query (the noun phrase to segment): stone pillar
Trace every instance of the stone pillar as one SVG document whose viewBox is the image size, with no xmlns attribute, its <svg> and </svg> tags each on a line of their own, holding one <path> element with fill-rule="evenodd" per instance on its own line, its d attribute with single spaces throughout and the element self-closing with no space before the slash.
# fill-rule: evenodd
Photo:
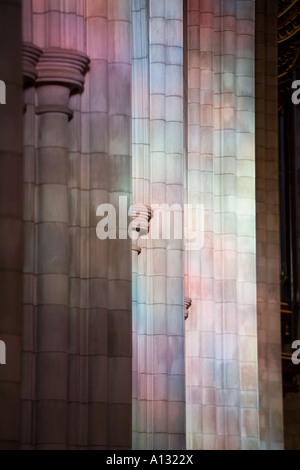
<svg viewBox="0 0 300 470">
<path fill-rule="evenodd" d="M 23 161 L 22 157 L 23 131 L 22 119 L 23 111 L 22 76 L 22 27 L 21 20 L 22 1 L 16 1 L 12 2 L 0 1 L 0 42 L 1 46 L 0 63 L 0 80 L 4 82 L 5 104 L 0 104 L 0 236 L 1 240 L 0 251 L 0 300 L 1 304 L 0 325 L 0 341 L 5 342 L 6 364 L 0 364 L 0 449 L 19 449 L 21 357 L 22 311 L 22 276 L 23 254 L 23 193 L 22 189 L 23 175 Z"/>
<path fill-rule="evenodd" d="M 204 211 L 204 239 L 202 248 L 189 252 L 189 295 L 193 300 L 193 314 L 186 322 L 187 445 L 189 449 L 258 449 L 259 443 L 258 386 L 256 312 L 255 201 L 254 102 L 254 31 L 255 3 L 251 1 L 221 1 L 189 0 L 187 13 L 188 120 L 188 167 L 187 198 L 189 204 L 202 204 Z"/>
<path fill-rule="evenodd" d="M 138 246 L 137 241 L 133 241 L 132 246 L 132 448 L 134 449 L 138 448 L 138 355 L 137 351 L 138 347 L 138 285 L 137 281 L 138 269 L 138 257 L 141 252 L 141 248 Z"/>
<path fill-rule="evenodd" d="M 37 91 L 38 103 L 36 110 L 38 117 L 38 219 L 37 274 L 36 350 L 36 375 L 35 418 L 35 445 L 37 449 L 65 449 L 67 442 L 67 404 L 68 382 L 68 323 L 69 287 L 69 239 L 68 226 L 69 222 L 68 199 L 68 121 L 72 115 L 69 105 L 70 92 L 81 92 L 88 60 L 85 55 L 73 51 L 52 48 L 44 51 L 38 65 Z"/>
<path fill-rule="evenodd" d="M 143 429 L 142 419 L 143 413 L 143 403 L 140 399 L 141 392 L 140 387 L 142 365 L 141 367 L 141 361 L 145 356 L 145 352 L 143 349 L 145 345 L 145 324 L 142 306 L 140 304 L 140 295 L 139 268 L 138 257 L 141 252 L 138 242 L 140 237 L 149 234 L 149 229 L 150 221 L 152 213 L 150 208 L 141 204 L 135 204 L 132 209 L 132 227 L 133 231 L 132 248 L 132 344 L 133 348 L 132 355 L 132 422 L 133 440 L 132 445 L 133 449 L 137 449 L 142 448 L 144 442 L 141 433 L 141 429 Z"/>
<path fill-rule="evenodd" d="M 150 77 L 149 72 L 150 68 L 149 59 L 149 4 L 148 0 L 133 0 L 132 5 L 132 37 L 133 39 L 132 62 L 132 156 L 133 204 L 144 204 L 149 205 L 150 190 L 149 186 L 150 182 Z"/>
<path fill-rule="evenodd" d="M 22 399 L 21 439 L 22 448 L 33 448 L 33 402 L 35 383 L 35 339 L 34 335 L 36 308 L 36 284 L 37 216 L 36 212 L 37 204 L 37 160 L 36 141 L 35 84 L 37 73 L 36 65 L 43 50 L 28 42 L 23 42 L 23 75 L 24 97 L 24 113 L 23 124 L 24 128 L 23 149 L 24 170 L 23 175 L 24 201 L 23 209 L 24 233 L 23 291 L 23 324 L 22 347 L 22 380 L 21 395 Z M 25 8 L 23 4 L 23 16 Z"/>
<path fill-rule="evenodd" d="M 257 301 L 258 315 L 257 320 L 258 338 L 260 425 L 260 438 L 261 448 L 271 450 L 282 449 L 284 440 L 283 435 L 282 388 L 281 363 L 281 330 L 280 307 L 280 247 L 279 240 L 278 149 L 278 108 L 277 67 L 277 1 L 266 0 L 261 2 L 256 2 L 256 152 L 256 160 L 257 242 Z"/>
<path fill-rule="evenodd" d="M 149 204 L 150 152 L 150 116 L 149 49 L 149 9 L 148 0 L 132 0 L 132 7 L 132 140 L 132 196 L 134 208 L 133 219 L 137 212 L 136 205 Z M 133 248 L 143 246 L 142 255 L 137 256 L 137 252 L 133 250 L 133 271 L 132 275 L 133 303 L 132 307 L 133 323 L 133 432 L 133 449 L 145 449 L 147 445 L 146 422 L 145 410 L 146 404 L 146 393 L 144 383 L 146 348 L 146 313 L 147 293 L 141 267 L 146 256 L 145 242 L 140 238 L 138 242 L 133 242 Z M 144 216 L 145 228 L 144 234 L 148 232 L 148 220 Z"/>
<path fill-rule="evenodd" d="M 151 236 L 147 246 L 146 271 L 148 303 L 147 301 L 147 355 L 145 381 L 147 416 L 147 448 L 160 449 L 185 449 L 185 375 L 184 352 L 184 288 L 183 233 L 181 239 L 176 239 L 172 232 L 177 222 L 171 222 L 170 238 L 164 236 L 161 224 L 170 218 L 183 217 L 183 36 L 183 6 L 181 0 L 158 2 L 151 0 L 149 4 L 149 27 L 150 47 L 149 51 L 150 73 L 150 179 L 151 185 L 150 194 L 153 217 L 151 223 Z M 169 210 L 175 203 L 177 210 Z M 167 209 L 163 209 L 163 204 L 167 205 Z M 155 205 L 161 209 L 154 209 Z"/>
<path fill-rule="evenodd" d="M 177 204 L 177 217 L 181 218 L 183 211 L 183 36 L 183 9 L 181 0 L 159 2 L 136 0 L 133 5 L 133 201 L 150 205 L 153 210 L 150 235 L 139 239 L 139 246 L 143 249 L 138 259 L 138 379 L 137 432 L 134 443 L 138 449 L 185 449 L 184 337 L 183 239 L 175 241 L 173 232 L 168 240 L 163 238 L 161 222 L 175 215 L 161 205 L 170 206 Z M 152 235 L 152 223 L 155 223 L 155 240 Z M 171 233 L 175 227 L 171 223 Z"/>
<path fill-rule="evenodd" d="M 87 170 L 89 190 L 87 198 L 82 200 L 88 205 L 88 213 L 84 223 L 88 228 L 87 255 L 89 260 L 83 264 L 82 277 L 82 293 L 87 295 L 82 295 L 82 305 L 88 307 L 86 325 L 82 318 L 86 333 L 82 337 L 82 346 L 90 353 L 88 375 L 83 375 L 82 391 L 88 399 L 88 415 L 89 445 L 112 449 L 130 449 L 132 442 L 132 305 L 131 266 L 132 262 L 131 239 L 128 235 L 124 214 L 120 224 L 119 215 L 119 198 L 123 196 L 125 212 L 131 204 L 131 156 L 132 152 L 131 99 L 132 58 L 131 37 L 131 2 L 127 0 L 102 0 L 98 2 L 87 0 L 86 6 L 87 51 L 91 61 L 82 108 L 82 121 L 83 125 L 82 148 L 85 157 L 84 166 Z M 117 230 L 116 239 L 107 238 L 103 240 L 97 239 L 96 226 L 99 219 L 96 215 L 97 207 L 102 204 L 111 204 L 117 212 Z"/>
</svg>

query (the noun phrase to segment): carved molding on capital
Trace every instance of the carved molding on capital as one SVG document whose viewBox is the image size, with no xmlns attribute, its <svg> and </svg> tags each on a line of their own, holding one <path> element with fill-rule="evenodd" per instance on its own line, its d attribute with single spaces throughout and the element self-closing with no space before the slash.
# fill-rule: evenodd
<svg viewBox="0 0 300 470">
<path fill-rule="evenodd" d="M 184 300 L 185 314 L 184 312 L 185 320 L 188 318 L 189 314 L 189 309 L 192 304 L 192 299 L 188 297 L 185 297 Z"/>
<path fill-rule="evenodd" d="M 37 85 L 46 85 L 52 84 L 63 85 L 67 87 L 72 91 L 81 92 L 84 84 L 84 76 L 90 61 L 87 55 L 73 50 L 62 49 L 58 48 L 52 48 L 44 50 L 37 66 L 38 76 L 36 81 Z"/>
<path fill-rule="evenodd" d="M 49 104 L 47 105 L 43 105 L 36 108 L 36 113 L 37 115 L 49 113 L 56 113 L 67 114 L 69 118 L 70 119 L 71 119 L 73 115 L 73 111 L 67 106 L 55 104 L 53 105 Z"/>
<path fill-rule="evenodd" d="M 37 46 L 32 43 L 28 43 L 24 42 L 22 46 L 22 51 L 23 73 L 23 83 L 25 87 L 31 86 L 35 83 L 37 76 L 37 64 L 41 56 L 43 51 Z"/>
</svg>

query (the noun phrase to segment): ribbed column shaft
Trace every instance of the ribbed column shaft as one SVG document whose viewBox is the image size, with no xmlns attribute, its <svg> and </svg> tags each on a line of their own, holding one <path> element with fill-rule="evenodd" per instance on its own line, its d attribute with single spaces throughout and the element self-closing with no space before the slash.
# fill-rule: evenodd
<svg viewBox="0 0 300 470">
<path fill-rule="evenodd" d="M 67 437 L 67 363 L 68 339 L 68 304 L 69 300 L 68 275 L 69 262 L 68 223 L 69 218 L 68 211 L 68 111 L 59 110 L 63 99 L 67 108 L 69 93 L 69 88 L 47 85 L 38 90 L 40 107 L 45 106 L 53 107 L 57 106 L 57 110 L 45 110 L 38 118 L 39 133 L 38 152 L 38 186 L 38 197 L 39 201 L 38 214 L 38 247 L 37 252 L 38 274 L 37 342 L 36 371 L 37 382 L 36 395 L 36 445 L 38 449 L 52 446 L 65 448 Z"/>
<path fill-rule="evenodd" d="M 278 132 L 278 123 L 277 44 L 277 1 L 266 0 L 261 2 L 256 2 L 256 189 L 257 211 L 257 298 L 258 316 L 257 320 L 258 336 L 259 382 L 260 412 L 260 440 L 262 449 L 282 449 L 284 441 L 283 434 L 281 355 L 280 284 L 280 252 L 279 231 Z"/>
<path fill-rule="evenodd" d="M 133 449 L 138 448 L 139 428 L 138 424 L 139 420 L 138 405 L 138 393 L 139 389 L 138 382 L 139 377 L 138 372 L 138 299 L 138 257 L 141 251 L 137 244 L 137 242 L 133 243 L 132 252 L 132 445 Z"/>
<path fill-rule="evenodd" d="M 87 133 L 83 148 L 89 159 L 89 247 L 87 272 L 88 278 L 89 334 L 91 339 L 87 346 L 90 354 L 89 383 L 89 444 L 110 448 L 131 449 L 132 409 L 132 354 L 131 265 L 132 261 L 131 240 L 123 221 L 127 220 L 126 212 L 131 204 L 131 86 L 132 67 L 131 30 L 131 2 L 127 0 L 104 0 L 97 2 L 90 0 L 86 4 L 87 26 L 87 50 L 91 61 L 84 106 L 83 122 Z M 99 221 L 95 211 L 102 204 L 110 204 L 116 212 L 117 222 L 116 239 L 108 238 L 101 240 L 97 238 L 95 227 Z M 124 212 L 119 223 L 119 197 L 124 197 Z M 99 421 L 105 424 L 99 427 Z M 101 376 L 96 375 L 99 369 Z"/>
<path fill-rule="evenodd" d="M 183 6 L 181 0 L 158 2 L 150 0 L 149 5 L 149 53 L 150 77 L 150 199 L 153 210 L 149 240 L 141 254 L 141 280 L 140 289 L 146 288 L 146 301 L 140 312 L 139 330 L 142 335 L 138 350 L 144 350 L 140 365 L 140 397 L 143 408 L 140 424 L 140 432 L 143 432 L 147 442 L 140 441 L 149 449 L 185 449 L 185 376 L 184 353 L 184 294 L 183 237 L 176 239 L 173 231 L 183 213 Z M 170 237 L 164 232 L 162 224 L 168 223 L 170 219 Z M 155 204 L 161 208 L 155 210 Z"/>
<path fill-rule="evenodd" d="M 192 313 L 186 322 L 187 412 L 187 440 L 189 449 L 243 449 L 259 447 L 256 309 L 255 203 L 254 126 L 254 2 L 235 1 L 229 2 L 188 1 L 188 51 L 188 174 L 187 191 L 189 204 L 201 204 L 204 211 L 204 229 L 203 247 L 188 254 L 188 277 L 189 295 L 192 299 Z"/>
<path fill-rule="evenodd" d="M 72 114 L 68 105 L 71 90 L 81 90 L 85 68 L 88 62 L 86 56 L 75 52 L 59 49 L 44 50 L 38 65 L 37 91 L 38 105 L 36 109 L 38 132 L 38 160 L 37 271 L 36 359 L 35 431 L 34 442 L 37 449 L 67 448 L 68 353 L 68 333 L 69 323 L 68 318 L 69 296 L 69 207 L 68 188 L 69 174 L 68 151 L 68 122 Z"/>
<path fill-rule="evenodd" d="M 132 181 L 133 187 L 132 194 L 133 204 L 148 204 L 150 193 L 149 187 L 150 169 L 150 117 L 149 48 L 149 9 L 148 0 L 133 0 L 132 5 L 132 35 L 133 41 L 132 58 Z M 133 243 L 133 270 L 132 277 L 133 303 L 132 307 L 133 323 L 133 409 L 133 449 L 143 448 L 145 444 L 145 422 L 143 393 L 141 389 L 141 363 L 146 356 L 145 335 L 143 322 L 147 292 L 142 282 L 141 264 L 147 252 L 143 249 L 143 255 L 137 256 L 135 245 L 144 246 L 145 242 L 141 239 Z"/>
<path fill-rule="evenodd" d="M 22 449 L 33 449 L 33 436 L 34 424 L 33 410 L 35 383 L 35 340 L 36 298 L 36 276 L 37 230 L 37 180 L 36 121 L 35 106 L 36 102 L 35 89 L 35 81 L 37 77 L 36 65 L 42 52 L 42 50 L 27 42 L 23 44 L 23 73 L 24 95 L 24 128 L 23 149 L 24 171 L 23 177 L 24 199 L 23 211 L 24 229 L 24 251 L 23 274 L 23 324 L 22 347 L 22 385 L 21 389 L 22 405 L 21 437 Z M 23 16 L 27 18 L 31 14 L 31 10 L 25 14 L 29 1 L 23 7 Z"/>
</svg>

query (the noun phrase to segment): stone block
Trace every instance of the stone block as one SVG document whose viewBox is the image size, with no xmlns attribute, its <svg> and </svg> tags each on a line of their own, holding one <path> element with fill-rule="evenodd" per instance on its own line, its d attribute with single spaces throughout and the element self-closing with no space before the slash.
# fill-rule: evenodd
<svg viewBox="0 0 300 470">
<path fill-rule="evenodd" d="M 66 306 L 61 306 L 57 305 L 53 306 L 45 305 L 40 305 L 37 310 L 37 326 L 38 330 L 37 341 L 37 351 L 46 352 L 62 352 L 66 351 L 68 343 L 68 310 Z"/>
<path fill-rule="evenodd" d="M 117 19 L 109 22 L 108 25 L 107 35 L 108 45 L 108 50 L 107 55 L 109 62 L 122 63 L 131 64 L 132 59 L 131 52 L 131 26 L 130 22 L 126 20 L 117 21 Z M 127 2 L 124 6 L 128 7 Z"/>
<path fill-rule="evenodd" d="M 96 446 L 99 448 L 107 449 L 107 426 L 103 425 L 99 425 L 99 423 L 103 423 L 103 424 L 107 422 L 107 403 L 90 403 L 88 407 L 88 422 L 89 444 L 89 448 Z"/>
<path fill-rule="evenodd" d="M 44 184 L 39 187 L 39 221 L 41 222 L 68 223 L 68 202 L 67 187 L 63 185 L 57 184 Z"/>
<path fill-rule="evenodd" d="M 39 304 L 67 305 L 68 305 L 68 278 L 66 275 L 56 274 L 44 274 L 39 276 L 38 281 L 38 300 Z"/>
<path fill-rule="evenodd" d="M 109 311 L 108 318 L 108 354 L 111 356 L 124 356 L 131 357 L 132 353 L 131 333 L 132 329 L 131 327 L 132 323 L 130 314 L 123 311 Z"/>
<path fill-rule="evenodd" d="M 6 441 L 12 441 L 11 444 L 13 444 L 13 440 L 17 444 L 19 440 L 20 407 L 19 405 L 20 391 L 20 383 L 1 383 L 0 390 L 0 409 L 1 417 L 0 434 L 0 438 L 2 442 L 3 450 L 6 445 Z"/>
<path fill-rule="evenodd" d="M 63 352 L 41 352 L 37 354 L 36 371 L 38 379 L 37 384 L 37 398 L 42 401 L 47 401 L 56 400 L 58 403 L 67 399 L 67 355 Z"/>
<path fill-rule="evenodd" d="M 43 400 L 35 403 L 36 425 L 36 444 L 37 448 L 42 449 L 50 448 L 55 449 L 62 449 L 66 447 L 67 433 L 67 413 L 66 402 L 59 400 Z"/>
<path fill-rule="evenodd" d="M 2 217 L 8 216 L 7 217 L 22 218 L 22 204 L 23 200 L 22 183 L 22 161 L 19 155 L 8 152 L 3 152 L 3 145 L 1 145 L 0 158 L 0 212 Z M 4 225 L 4 221 L 2 220 L 1 226 Z M 8 118 L 4 117 L 4 123 Z M 13 237 L 14 239 L 18 239 L 18 237 Z M 15 137 L 12 142 L 17 139 Z"/>
<path fill-rule="evenodd" d="M 108 446 L 111 448 L 124 448 L 131 449 L 131 406 L 126 404 L 109 404 L 108 407 Z"/>
<path fill-rule="evenodd" d="M 46 222 L 38 225 L 38 248 L 39 252 L 38 263 L 38 270 L 39 274 L 68 274 L 69 265 L 68 263 L 69 259 L 68 244 L 68 228 L 66 224 L 52 222 L 48 223 Z"/>
</svg>

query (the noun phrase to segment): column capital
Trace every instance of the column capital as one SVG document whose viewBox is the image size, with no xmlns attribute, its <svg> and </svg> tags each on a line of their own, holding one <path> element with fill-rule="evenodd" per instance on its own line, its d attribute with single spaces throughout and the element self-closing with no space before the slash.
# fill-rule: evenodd
<svg viewBox="0 0 300 470">
<path fill-rule="evenodd" d="M 84 75 L 90 62 L 88 57 L 86 54 L 72 50 L 57 48 L 44 49 L 37 67 L 38 76 L 36 81 L 37 85 L 51 85 L 56 84 L 65 86 L 74 91 L 81 92 L 84 84 Z"/>
<path fill-rule="evenodd" d="M 41 55 L 43 51 L 39 47 L 32 43 L 23 42 L 22 49 L 23 76 L 23 83 L 25 87 L 31 86 L 35 83 L 37 76 L 37 64 Z"/>
<path fill-rule="evenodd" d="M 192 304 L 192 299 L 188 297 L 185 297 L 184 299 L 185 315 L 185 321 L 188 318 L 189 314 L 189 309 Z"/>
<path fill-rule="evenodd" d="M 84 75 L 87 69 L 89 62 L 88 56 L 82 53 L 72 50 L 68 50 L 57 48 L 52 48 L 48 49 L 44 49 L 37 66 L 37 77 L 36 82 L 38 97 L 38 106 L 36 110 L 36 114 L 55 113 L 66 114 L 70 119 L 73 113 L 69 106 L 69 100 L 71 92 L 81 92 L 84 84 Z"/>
</svg>

